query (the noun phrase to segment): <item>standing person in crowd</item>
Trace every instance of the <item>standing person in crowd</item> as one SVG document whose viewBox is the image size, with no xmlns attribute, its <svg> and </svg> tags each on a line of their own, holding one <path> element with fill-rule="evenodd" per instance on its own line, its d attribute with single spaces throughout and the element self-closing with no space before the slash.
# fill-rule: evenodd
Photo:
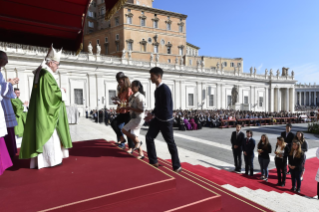
<svg viewBox="0 0 319 212">
<path fill-rule="evenodd" d="M 0 75 L 1 95 L 2 99 L 1 104 L 4 112 L 7 130 L 7 134 L 4 138 L 11 160 L 13 159 L 17 152 L 16 140 L 14 130 L 14 128 L 17 124 L 16 117 L 13 110 L 11 102 L 11 99 L 15 98 L 15 95 L 13 89 L 13 85 L 14 85 L 18 84 L 19 80 L 18 78 L 10 79 L 9 78 L 7 83 L 2 75 L 1 68 L 4 67 L 8 62 L 8 58 L 5 52 L 1 51 L 0 52 Z"/>
<path fill-rule="evenodd" d="M 278 181 L 277 185 L 280 186 L 284 187 L 285 185 L 286 180 L 287 164 L 287 158 L 289 153 L 289 149 L 288 144 L 287 146 L 285 142 L 283 137 L 277 137 L 277 140 L 275 152 L 275 164 L 277 171 L 277 177 Z"/>
<path fill-rule="evenodd" d="M 260 179 L 265 180 L 267 183 L 268 179 L 268 166 L 270 162 L 270 159 L 269 154 L 271 153 L 272 149 L 271 145 L 268 138 L 266 134 L 263 134 L 257 146 L 258 155 L 258 159 L 260 166 L 262 175 Z"/>
<path fill-rule="evenodd" d="M 142 142 L 139 141 L 140 130 L 143 125 L 145 116 L 145 109 L 146 105 L 145 94 L 143 87 L 143 86 L 140 81 L 136 80 L 132 82 L 132 90 L 134 94 L 130 96 L 129 102 L 129 106 L 124 109 L 126 109 L 130 111 L 131 120 L 122 128 L 122 132 L 129 138 L 133 140 L 135 144 L 134 149 L 132 149 L 131 153 L 133 153 L 133 151 L 137 149 L 139 152 L 139 159 L 143 159 L 144 157 L 143 151 L 141 147 L 142 143 Z"/>
<path fill-rule="evenodd" d="M 168 146 L 169 151 L 171 155 L 173 170 L 176 172 L 181 172 L 182 170 L 179 158 L 178 153 L 177 147 L 174 140 L 173 131 L 173 104 L 172 97 L 170 89 L 167 85 L 162 82 L 163 73 L 164 73 L 162 69 L 158 67 L 155 67 L 150 70 L 151 79 L 152 83 L 156 83 L 155 98 L 155 107 L 151 114 L 150 112 L 145 119 L 147 121 L 151 121 L 148 131 L 146 135 L 147 152 L 149 157 L 149 163 L 157 168 L 159 165 L 156 152 L 154 140 L 157 136 L 160 130 Z"/>
<path fill-rule="evenodd" d="M 281 137 L 283 137 L 285 141 L 285 142 L 288 146 L 289 150 L 291 147 L 291 145 L 293 140 L 295 136 L 291 131 L 292 126 L 289 122 L 287 125 L 286 123 L 286 131 L 282 132 L 281 133 Z M 288 174 L 290 174 L 290 168 L 287 173 Z"/>
<path fill-rule="evenodd" d="M 122 146 L 120 145 L 124 145 L 126 141 L 124 137 L 120 128 L 121 123 L 122 124 L 127 124 L 130 120 L 130 112 L 121 105 L 121 103 L 127 104 L 129 101 L 130 96 L 133 94 L 132 90 L 130 86 L 130 81 L 128 77 L 122 73 L 118 73 L 120 74 L 116 77 L 118 78 L 119 88 L 118 99 L 116 102 L 118 105 L 117 112 L 118 114 L 115 119 L 111 122 L 111 126 L 119 139 L 119 141 L 117 144 L 123 148 L 126 146 Z M 128 138 L 128 148 L 129 146 L 128 152 L 131 152 L 134 147 L 134 143 L 131 138 Z"/>
<path fill-rule="evenodd" d="M 239 130 L 241 130 L 241 126 L 242 125 L 238 124 L 236 126 L 236 131 L 232 132 L 231 139 L 230 139 L 232 146 L 233 156 L 234 158 L 235 172 L 241 172 L 242 160 L 242 147 L 245 140 L 245 137 L 244 133 Z"/>
<path fill-rule="evenodd" d="M 4 138 L 4 137 L 7 133 L 7 129 L 5 119 L 4 113 L 2 107 L 0 103 L 0 176 L 2 175 L 5 170 L 13 165 L 12 162 L 12 161 L 8 152 Z M 0 84 L 0 92 L 2 92 L 2 88 Z M 0 95 L 0 101 L 2 101 L 2 97 Z"/>
<path fill-rule="evenodd" d="M 294 140 L 288 157 L 289 164 L 288 165 L 291 171 L 292 188 L 290 189 L 293 191 L 297 191 L 299 194 L 300 192 L 301 182 L 302 166 L 304 158 L 304 154 L 301 149 L 301 145 L 299 141 Z M 297 189 L 296 189 L 295 185 L 297 181 Z"/>
<path fill-rule="evenodd" d="M 14 88 L 14 92 L 16 96 L 16 98 L 12 99 L 11 100 L 12 105 L 16 118 L 18 125 L 14 127 L 15 134 L 16 138 L 16 142 L 18 146 L 21 145 L 22 139 L 23 134 L 27 116 L 27 110 L 28 112 L 27 105 L 28 107 L 28 102 L 22 102 L 19 97 L 20 97 L 20 91 L 18 88 Z"/>
<path fill-rule="evenodd" d="M 302 152 L 303 150 L 304 155 L 303 166 L 302 164 L 303 171 L 301 175 L 301 181 L 303 180 L 303 176 L 305 171 L 306 153 L 308 150 L 308 142 L 304 139 L 304 135 L 303 132 L 299 131 L 296 134 L 296 135 L 294 139 L 298 141 L 299 143 L 300 141 L 301 147 Z"/>
<path fill-rule="evenodd" d="M 254 139 L 252 138 L 253 134 L 251 130 L 247 130 L 246 133 L 246 137 L 244 142 L 243 143 L 243 149 L 245 164 L 245 174 L 248 175 L 249 170 L 250 172 L 249 176 L 253 176 L 253 169 L 254 151 L 255 145 L 256 143 Z"/>
<path fill-rule="evenodd" d="M 21 159 L 27 159 L 31 158 L 30 164 L 30 168 L 34 168 L 41 169 L 41 168 L 57 166 L 62 164 L 63 158 L 69 157 L 69 153 L 68 149 L 72 147 L 72 142 L 69 130 L 69 124 L 65 106 L 66 96 L 66 91 L 64 88 L 60 88 L 56 80 L 56 73 L 59 67 L 62 50 L 56 52 L 52 45 L 44 61 L 34 73 L 34 78 L 30 101 L 30 105 L 25 126 L 19 157 Z"/>
<path fill-rule="evenodd" d="M 285 143 L 289 146 L 287 147 L 291 148 L 291 145 L 293 140 L 295 136 L 291 131 L 292 126 L 289 122 L 287 125 L 286 123 L 286 131 L 282 132 L 281 133 L 281 137 L 283 137 L 285 141 Z"/>
</svg>

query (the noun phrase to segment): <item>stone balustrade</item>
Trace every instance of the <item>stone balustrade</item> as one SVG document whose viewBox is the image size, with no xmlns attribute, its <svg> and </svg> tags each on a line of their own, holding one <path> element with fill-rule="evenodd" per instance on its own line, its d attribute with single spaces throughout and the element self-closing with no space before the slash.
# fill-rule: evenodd
<svg viewBox="0 0 319 212">
<path fill-rule="evenodd" d="M 237 77 L 235 78 L 255 79 L 263 81 L 294 81 L 293 75 L 283 76 L 269 74 L 265 74 L 245 73 L 240 70 L 236 69 L 232 72 L 228 71 L 224 71 L 220 68 L 216 70 L 202 68 L 202 66 L 194 67 L 177 64 L 165 63 L 160 63 L 153 59 L 149 61 L 139 61 L 124 57 L 123 58 L 103 55 L 96 55 L 82 52 L 77 55 L 73 52 L 67 51 L 63 51 L 61 57 L 61 61 L 85 61 L 94 62 L 101 65 L 105 64 L 109 64 L 129 66 L 133 66 L 148 69 L 152 67 L 159 66 L 167 71 L 194 74 L 204 74 L 211 77 L 218 76 L 230 77 L 232 78 Z M 0 42 L 0 50 L 2 50 L 9 54 L 15 54 L 22 55 L 33 56 L 37 58 L 44 58 L 47 53 L 49 48 L 40 47 L 32 46 L 10 43 Z"/>
</svg>

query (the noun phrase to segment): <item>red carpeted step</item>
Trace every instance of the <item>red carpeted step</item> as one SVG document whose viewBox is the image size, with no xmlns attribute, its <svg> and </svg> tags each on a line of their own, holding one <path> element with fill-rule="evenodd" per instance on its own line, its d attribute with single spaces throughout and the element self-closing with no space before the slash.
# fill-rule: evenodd
<svg viewBox="0 0 319 212">
<path fill-rule="evenodd" d="M 252 201 L 240 196 L 240 195 L 234 193 L 218 185 L 214 182 L 212 182 L 187 170 L 185 166 L 185 170 L 180 174 L 182 175 L 192 179 L 193 180 L 197 183 L 203 186 L 208 188 L 222 196 L 222 210 L 220 211 L 230 211 L 234 212 L 239 211 L 237 212 L 246 211 L 271 211 L 271 210 Z M 159 162 L 162 163 L 169 165 L 167 161 L 159 159 Z"/>
<path fill-rule="evenodd" d="M 213 176 L 211 173 L 207 173 L 205 168 L 206 167 L 200 168 L 202 167 L 196 167 L 190 164 L 184 163 L 182 163 L 182 167 L 185 168 L 190 171 L 198 174 L 203 177 L 212 181 L 220 185 L 227 184 L 227 181 L 223 180 L 225 179 L 222 179 L 215 174 Z"/>
<path fill-rule="evenodd" d="M 68 207 L 61 208 L 61 211 L 75 211 L 88 209 L 94 207 L 112 204 L 128 200 L 129 199 L 167 191 L 175 189 L 176 184 L 176 180 L 170 176 L 155 169 L 151 166 L 142 162 L 120 150 L 112 144 L 108 143 L 104 140 L 95 140 L 93 141 L 73 143 L 74 147 L 70 151 L 70 157 L 63 160 L 63 165 L 51 168 L 46 168 L 39 170 L 29 169 L 29 160 L 15 160 L 13 167 L 9 169 L 1 176 L 0 185 L 0 199 L 1 211 L 36 211 L 68 205 Z"/>
<path fill-rule="evenodd" d="M 195 169 L 192 171 L 197 174 L 207 178 L 207 179 L 218 180 L 223 176 L 224 181 L 228 181 L 226 183 L 239 188 L 245 186 L 249 188 L 254 190 L 261 189 L 267 191 L 275 191 L 279 193 L 283 193 L 283 192 L 291 194 L 296 194 L 290 191 L 291 185 L 291 176 L 287 174 L 286 187 L 276 186 L 277 182 L 277 176 L 276 169 L 269 170 L 269 175 L 268 182 L 263 181 L 258 179 L 261 177 L 261 173 L 256 174 L 252 177 L 241 174 L 238 174 L 233 172 L 229 172 L 225 170 L 218 170 L 212 167 L 208 168 L 198 165 L 194 165 Z M 302 181 L 301 190 L 301 195 L 305 195 L 311 197 L 316 196 L 316 185 L 315 176 L 318 169 L 318 158 L 307 159 L 305 166 L 306 171 L 304 176 L 304 180 Z M 214 177 L 208 177 L 212 175 Z"/>
</svg>

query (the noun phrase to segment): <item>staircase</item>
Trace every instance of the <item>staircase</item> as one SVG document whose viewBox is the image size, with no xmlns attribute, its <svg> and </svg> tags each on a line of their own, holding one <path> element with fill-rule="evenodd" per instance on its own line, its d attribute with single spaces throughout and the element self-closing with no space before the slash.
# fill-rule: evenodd
<svg viewBox="0 0 319 212">
<path fill-rule="evenodd" d="M 228 184 L 221 186 L 246 198 L 251 200 L 262 205 L 264 205 L 273 210 L 279 212 L 319 212 L 319 201 L 318 199 L 302 196 L 296 194 L 292 195 L 287 193 L 280 193 L 273 191 L 268 192 L 264 190 L 260 189 L 254 190 L 246 187 L 242 187 L 238 188 L 231 185 Z"/>
</svg>

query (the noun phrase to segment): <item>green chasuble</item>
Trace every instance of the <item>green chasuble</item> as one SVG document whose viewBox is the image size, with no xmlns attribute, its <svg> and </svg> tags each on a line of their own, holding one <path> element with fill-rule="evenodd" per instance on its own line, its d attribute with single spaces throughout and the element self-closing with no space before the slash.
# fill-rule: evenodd
<svg viewBox="0 0 319 212">
<path fill-rule="evenodd" d="M 22 137 L 23 135 L 25 125 L 27 116 L 27 114 L 28 113 L 24 112 L 24 106 L 22 101 L 18 98 L 14 99 L 11 99 L 11 101 L 16 118 L 18 125 L 14 127 L 15 135 L 19 137 Z"/>
<path fill-rule="evenodd" d="M 62 93 L 56 81 L 50 72 L 45 69 L 41 69 L 38 73 L 36 72 L 32 90 L 28 113 L 19 156 L 20 159 L 25 159 L 32 158 L 43 152 L 43 147 L 53 134 L 54 130 L 56 129 L 61 142 L 64 148 L 71 148 L 72 146 L 65 104 L 62 100 Z"/>
</svg>

